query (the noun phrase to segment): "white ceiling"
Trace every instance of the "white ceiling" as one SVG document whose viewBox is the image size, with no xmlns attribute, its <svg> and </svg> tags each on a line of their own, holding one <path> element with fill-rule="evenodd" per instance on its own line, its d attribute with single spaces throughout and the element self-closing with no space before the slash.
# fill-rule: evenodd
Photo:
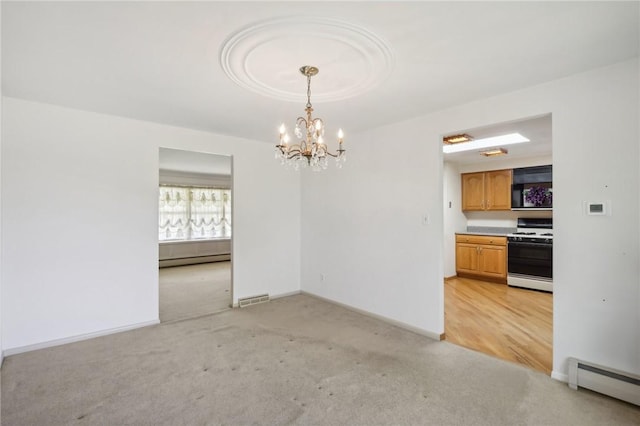
<svg viewBox="0 0 640 426">
<path fill-rule="evenodd" d="M 2 89 L 4 95 L 116 115 L 255 139 L 271 143 L 276 142 L 278 125 L 284 120 L 289 127 L 303 112 L 307 82 L 297 71 L 301 65 L 317 65 L 321 71 L 312 81 L 312 99 L 316 115 L 326 120 L 328 134 L 342 126 L 347 150 L 350 133 L 529 86 L 635 57 L 639 54 L 639 2 L 625 2 L 203 2 L 2 2 Z"/>
<path fill-rule="evenodd" d="M 496 146 L 507 150 L 508 154 L 504 156 L 488 157 L 483 156 L 479 153 L 487 150 L 487 148 L 444 154 L 444 161 L 460 164 L 491 163 L 503 162 L 508 156 L 509 160 L 536 157 L 550 157 L 552 153 L 552 115 L 546 115 L 539 117 L 534 117 L 523 120 L 512 122 L 493 124 L 481 128 L 469 129 L 462 129 L 452 134 L 465 133 L 476 139 L 480 139 L 514 133 L 519 133 L 527 138 L 530 142 L 501 146 Z"/>
</svg>

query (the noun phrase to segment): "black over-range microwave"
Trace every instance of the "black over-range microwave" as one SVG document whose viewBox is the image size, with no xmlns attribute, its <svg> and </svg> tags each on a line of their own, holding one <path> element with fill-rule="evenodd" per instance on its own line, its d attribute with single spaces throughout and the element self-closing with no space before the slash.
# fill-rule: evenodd
<svg viewBox="0 0 640 426">
<path fill-rule="evenodd" d="M 533 209 L 551 209 L 553 204 L 552 177 L 552 165 L 545 165 L 543 166 L 538 166 L 513 169 L 512 190 L 512 209 L 524 210 Z"/>
</svg>

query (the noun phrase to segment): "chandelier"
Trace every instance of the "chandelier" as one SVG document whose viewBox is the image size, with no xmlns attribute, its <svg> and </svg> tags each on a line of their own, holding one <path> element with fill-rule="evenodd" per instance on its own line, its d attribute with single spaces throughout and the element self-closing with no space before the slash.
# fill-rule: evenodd
<svg viewBox="0 0 640 426">
<path fill-rule="evenodd" d="M 337 167 L 341 168 L 346 159 L 345 151 L 343 147 L 343 133 L 341 128 L 338 132 L 338 139 L 339 147 L 336 153 L 330 152 L 324 142 L 324 121 L 320 118 L 312 118 L 313 109 L 310 100 L 311 88 L 311 77 L 319 73 L 319 68 L 312 66 L 302 66 L 299 71 L 307 78 L 307 89 L 306 118 L 301 116 L 297 118 L 294 133 L 300 142 L 289 145 L 290 138 L 283 123 L 279 129 L 279 143 L 276 147 L 275 159 L 280 159 L 282 164 L 291 165 L 296 171 L 301 167 L 310 167 L 316 171 L 327 169 L 329 156 L 335 158 Z"/>
</svg>

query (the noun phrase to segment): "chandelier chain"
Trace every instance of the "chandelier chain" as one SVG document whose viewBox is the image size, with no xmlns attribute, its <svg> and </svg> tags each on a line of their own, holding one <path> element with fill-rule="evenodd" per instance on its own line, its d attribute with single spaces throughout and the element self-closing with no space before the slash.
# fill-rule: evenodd
<svg viewBox="0 0 640 426">
<path fill-rule="evenodd" d="M 307 75 L 307 102 L 306 107 L 308 108 L 312 107 L 310 100 L 311 90 L 311 75 Z"/>
</svg>

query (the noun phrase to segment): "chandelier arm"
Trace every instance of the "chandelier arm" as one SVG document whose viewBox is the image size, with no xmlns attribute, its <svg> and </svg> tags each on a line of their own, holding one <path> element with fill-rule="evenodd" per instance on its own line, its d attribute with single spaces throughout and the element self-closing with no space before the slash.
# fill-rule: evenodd
<svg viewBox="0 0 640 426">
<path fill-rule="evenodd" d="M 339 150 L 337 154 L 334 154 L 328 151 L 326 151 L 326 154 L 334 158 L 337 158 L 341 156 L 342 154 Z"/>
<path fill-rule="evenodd" d="M 300 146 L 296 144 L 297 145 L 276 145 L 276 148 L 278 148 L 282 154 L 288 154 L 292 155 L 288 158 L 292 158 L 303 153 L 303 151 L 300 147 Z M 288 147 L 288 149 L 284 148 Z"/>
</svg>

